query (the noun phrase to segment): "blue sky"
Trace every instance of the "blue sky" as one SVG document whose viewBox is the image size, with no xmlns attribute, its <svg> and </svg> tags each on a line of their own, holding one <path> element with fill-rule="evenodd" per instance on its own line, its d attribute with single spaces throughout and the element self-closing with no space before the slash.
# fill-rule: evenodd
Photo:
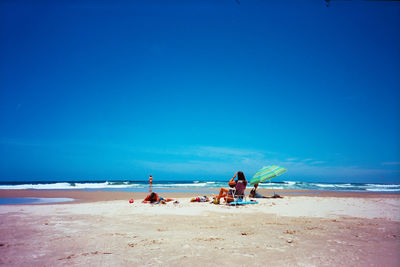
<svg viewBox="0 0 400 267">
<path fill-rule="evenodd" d="M 400 182 L 400 4 L 395 2 L 355 1 L 332 1 L 328 8 L 323 1 L 222 1 L 0 1 L 0 180 L 123 179 L 146 179 L 150 173 L 158 179 L 228 179 L 238 170 L 243 170 L 248 178 L 264 165 L 278 164 L 289 169 L 281 180 L 348 182 Z"/>
</svg>

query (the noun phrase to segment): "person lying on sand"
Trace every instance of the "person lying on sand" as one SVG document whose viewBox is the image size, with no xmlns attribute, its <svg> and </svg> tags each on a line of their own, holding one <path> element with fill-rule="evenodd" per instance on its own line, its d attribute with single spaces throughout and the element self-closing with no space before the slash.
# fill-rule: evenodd
<svg viewBox="0 0 400 267">
<path fill-rule="evenodd" d="M 267 197 L 260 194 L 256 192 L 256 191 L 258 187 L 258 183 L 257 183 L 253 185 L 255 186 L 251 189 L 251 190 L 249 194 L 249 197 L 252 198 L 267 198 Z"/>
<path fill-rule="evenodd" d="M 221 188 L 218 196 L 214 198 L 214 204 L 219 204 L 221 198 L 224 198 L 225 202 L 228 203 L 234 201 L 233 195 L 233 191 L 232 189 L 225 188 Z M 247 185 L 247 181 L 246 181 L 244 173 L 242 171 L 238 171 L 231 179 L 229 182 L 229 184 L 230 188 L 236 188 L 238 183 L 243 183 L 244 187 L 245 188 Z M 237 181 L 234 180 L 237 175 Z M 244 189 L 243 190 L 244 193 Z"/>
<path fill-rule="evenodd" d="M 157 193 L 153 192 L 147 196 L 142 202 L 143 203 L 152 203 L 156 204 L 160 203 L 162 204 L 166 204 L 166 202 L 173 201 L 173 199 L 165 199 L 159 196 Z"/>
<path fill-rule="evenodd" d="M 256 191 L 258 187 L 258 183 L 256 184 L 254 184 L 254 186 L 251 190 L 249 194 L 249 197 L 252 198 L 284 198 L 279 195 L 275 193 L 274 194 L 273 196 L 269 197 L 264 196 L 256 192 Z"/>
</svg>

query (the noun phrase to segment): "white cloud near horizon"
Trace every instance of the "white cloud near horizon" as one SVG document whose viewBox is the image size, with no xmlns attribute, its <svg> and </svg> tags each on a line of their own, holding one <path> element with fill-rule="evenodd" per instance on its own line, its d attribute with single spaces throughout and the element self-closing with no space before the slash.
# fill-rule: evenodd
<svg viewBox="0 0 400 267">
<path fill-rule="evenodd" d="M 396 161 L 392 161 L 394 162 L 382 162 L 381 165 L 386 166 L 391 166 L 400 165 L 400 162 Z"/>
<path fill-rule="evenodd" d="M 258 151 L 247 149 L 223 147 L 203 146 L 190 146 L 192 147 L 179 148 L 157 151 L 147 151 L 147 153 L 163 154 L 167 156 L 169 155 L 172 157 L 161 161 L 145 160 L 135 160 L 135 163 L 143 166 L 147 168 L 159 170 L 164 172 L 181 173 L 196 173 L 200 172 L 204 174 L 225 175 L 241 170 L 250 172 L 254 172 L 265 165 L 272 164 L 274 163 L 267 159 L 266 155 L 272 154 L 272 152 Z M 173 157 L 179 157 L 177 159 Z"/>
<path fill-rule="evenodd" d="M 276 164 L 288 169 L 288 172 L 284 175 L 293 179 L 308 177 L 321 180 L 333 178 L 353 181 L 359 179 L 370 179 L 374 178 L 378 179 L 393 174 L 393 170 L 382 169 L 378 168 L 368 168 L 357 166 L 336 166 L 330 165 L 325 161 L 311 158 L 285 157 L 276 152 L 246 149 L 240 148 L 206 146 L 191 146 L 159 151 L 147 151 L 148 153 L 163 154 L 167 157 L 163 160 L 156 161 L 147 159 L 139 160 L 133 162 L 148 169 L 173 174 L 185 174 L 197 176 L 228 176 L 239 170 L 244 171 L 247 177 L 251 177 L 257 170 L 264 166 Z M 394 162 L 386 165 L 395 165 Z"/>
</svg>

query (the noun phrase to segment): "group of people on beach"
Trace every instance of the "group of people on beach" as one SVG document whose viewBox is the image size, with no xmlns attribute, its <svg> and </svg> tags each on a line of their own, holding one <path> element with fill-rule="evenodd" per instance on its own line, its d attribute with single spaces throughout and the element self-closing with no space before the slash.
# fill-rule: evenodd
<svg viewBox="0 0 400 267">
<path fill-rule="evenodd" d="M 248 183 L 243 172 L 238 170 L 234 175 L 228 182 L 229 188 L 220 188 L 219 194 L 213 198 L 212 203 L 216 204 L 220 204 L 221 197 L 225 200 L 225 203 L 230 203 L 234 201 L 236 196 L 240 198 L 244 198 L 244 192 L 246 188 Z M 153 178 L 151 174 L 149 177 L 149 195 L 141 202 L 146 203 L 160 204 L 165 204 L 170 201 L 174 200 L 169 198 L 164 198 L 160 196 L 156 193 L 152 191 L 152 186 Z M 258 183 L 255 183 L 249 194 L 249 198 L 267 198 L 257 192 L 258 187 Z M 209 198 L 206 196 L 199 196 L 201 197 L 192 198 L 190 202 L 208 202 Z M 274 197 L 279 197 L 281 196 L 274 195 Z"/>
<path fill-rule="evenodd" d="M 244 192 L 246 188 L 248 183 L 243 172 L 239 171 L 235 173 L 235 174 L 230 180 L 228 183 L 230 188 L 221 188 L 218 196 L 214 198 L 214 203 L 219 205 L 221 197 L 222 198 L 226 201 L 224 202 L 229 203 L 235 200 L 234 195 L 235 195 L 239 198 L 243 198 L 244 196 Z M 249 194 L 250 199 L 251 198 L 269 198 L 267 197 L 262 195 L 257 192 L 258 187 L 258 183 L 255 183 Z M 279 195 L 274 194 L 273 198 L 280 197 Z M 237 180 L 234 179 L 237 177 Z"/>
</svg>

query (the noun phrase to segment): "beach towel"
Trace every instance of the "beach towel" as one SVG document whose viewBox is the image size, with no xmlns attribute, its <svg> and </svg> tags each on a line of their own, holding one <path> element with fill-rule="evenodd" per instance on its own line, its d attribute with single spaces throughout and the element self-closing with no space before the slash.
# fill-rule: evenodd
<svg viewBox="0 0 400 267">
<path fill-rule="evenodd" d="M 240 201 L 234 201 L 229 203 L 229 205 L 233 206 L 233 205 L 237 206 L 235 205 L 241 205 L 254 204 L 258 204 L 258 202 L 256 201 L 242 201 L 238 200 Z"/>
</svg>

